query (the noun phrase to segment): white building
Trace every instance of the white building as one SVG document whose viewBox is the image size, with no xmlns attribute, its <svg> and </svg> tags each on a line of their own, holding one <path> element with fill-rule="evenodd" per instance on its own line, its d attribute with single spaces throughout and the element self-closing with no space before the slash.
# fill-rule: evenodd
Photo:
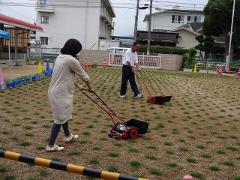
<svg viewBox="0 0 240 180">
<path fill-rule="evenodd" d="M 41 41 L 43 46 L 49 48 L 61 48 L 68 39 L 73 38 L 78 39 L 82 44 L 84 49 L 99 49 L 100 39 L 108 39 L 111 35 L 113 27 L 113 23 L 112 19 L 116 16 L 109 0 L 80 0 L 70 1 L 48 0 L 37 0 L 37 24 L 41 24 L 44 30 L 43 32 L 37 32 L 36 39 Z"/>
<path fill-rule="evenodd" d="M 202 34 L 202 23 L 189 23 L 177 28 L 172 31 L 173 32 L 179 33 L 178 44 L 177 42 L 177 47 L 186 48 L 188 48 L 187 49 L 196 47 L 199 43 L 196 39 L 196 37 Z"/>
<path fill-rule="evenodd" d="M 193 48 L 200 43 L 196 40 L 197 36 L 201 34 L 202 26 L 202 24 L 204 20 L 204 15 L 203 11 L 197 10 L 186 10 L 176 9 L 172 9 L 170 10 L 166 10 L 158 12 L 152 14 L 151 31 L 161 31 L 174 32 L 179 33 L 178 44 L 177 42 L 177 47 L 188 48 Z M 149 19 L 149 15 L 147 15 L 144 20 L 144 22 L 147 22 L 147 27 L 148 29 Z"/>
<path fill-rule="evenodd" d="M 203 11 L 195 10 L 184 10 L 176 9 L 172 9 L 170 10 L 166 10 L 157 12 L 152 14 L 151 19 L 151 31 L 171 31 L 185 24 L 194 23 L 202 23 L 204 20 L 204 16 Z M 149 16 L 150 15 L 146 15 L 144 19 L 144 22 L 147 22 L 147 28 L 148 30 Z"/>
</svg>

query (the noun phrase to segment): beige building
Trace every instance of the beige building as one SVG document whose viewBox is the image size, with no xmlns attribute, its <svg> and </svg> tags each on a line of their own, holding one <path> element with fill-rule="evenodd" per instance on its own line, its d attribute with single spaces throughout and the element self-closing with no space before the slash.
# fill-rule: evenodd
<svg viewBox="0 0 240 180">
<path fill-rule="evenodd" d="M 199 43 L 196 39 L 197 36 L 199 36 L 202 30 L 202 23 L 189 23 L 191 24 L 187 24 L 173 30 L 172 32 L 175 32 L 179 34 L 178 43 L 177 42 L 177 47 L 187 48 L 187 49 L 196 47 Z"/>
</svg>

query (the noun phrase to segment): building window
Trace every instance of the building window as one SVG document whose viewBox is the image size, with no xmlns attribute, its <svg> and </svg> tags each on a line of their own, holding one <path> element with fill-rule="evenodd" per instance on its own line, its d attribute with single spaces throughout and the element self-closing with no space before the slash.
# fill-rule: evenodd
<svg viewBox="0 0 240 180">
<path fill-rule="evenodd" d="M 46 0 L 40 0 L 40 4 L 42 5 L 46 5 Z"/>
<path fill-rule="evenodd" d="M 175 21 L 175 15 L 172 15 L 172 23 L 176 22 Z"/>
<path fill-rule="evenodd" d="M 49 16 L 41 16 L 41 23 L 44 24 L 48 24 L 49 22 Z"/>
<path fill-rule="evenodd" d="M 194 16 L 194 21 L 196 24 L 197 20 L 197 16 Z"/>
<path fill-rule="evenodd" d="M 201 21 L 201 16 L 197 16 L 196 22 L 200 23 Z"/>
<path fill-rule="evenodd" d="M 187 23 L 192 23 L 193 21 L 193 16 L 188 16 L 187 19 Z"/>
<path fill-rule="evenodd" d="M 201 21 L 201 16 L 188 16 L 187 19 L 187 23 L 200 23 Z"/>
<path fill-rule="evenodd" d="M 180 15 L 172 15 L 172 23 L 183 23 L 184 21 L 184 16 Z"/>
<path fill-rule="evenodd" d="M 48 37 L 40 37 L 41 44 L 44 45 L 48 45 Z"/>
</svg>

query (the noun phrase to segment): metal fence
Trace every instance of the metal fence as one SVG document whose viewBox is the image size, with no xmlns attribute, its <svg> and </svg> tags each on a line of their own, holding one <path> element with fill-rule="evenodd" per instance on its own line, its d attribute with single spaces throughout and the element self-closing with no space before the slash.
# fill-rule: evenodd
<svg viewBox="0 0 240 180">
<path fill-rule="evenodd" d="M 52 61 L 52 60 L 56 59 L 56 58 L 58 55 L 60 51 L 60 49 L 58 48 L 47 48 L 35 47 L 31 47 L 30 50 L 30 58 L 34 59 L 35 58 L 39 58 L 44 60 L 48 60 Z"/>
<path fill-rule="evenodd" d="M 138 61 L 140 66 L 144 68 L 150 68 L 161 69 L 162 67 L 162 60 L 161 56 L 154 56 L 142 55 L 138 55 Z M 109 63 L 107 63 L 111 66 L 122 66 L 122 61 L 124 57 L 124 54 L 120 54 L 110 53 L 109 56 Z"/>
</svg>

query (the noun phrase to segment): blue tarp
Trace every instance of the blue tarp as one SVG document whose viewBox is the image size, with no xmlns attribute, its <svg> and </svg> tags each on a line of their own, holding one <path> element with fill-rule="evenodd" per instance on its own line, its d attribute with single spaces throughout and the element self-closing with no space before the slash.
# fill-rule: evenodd
<svg viewBox="0 0 240 180">
<path fill-rule="evenodd" d="M 1 30 L 0 31 L 0 38 L 7 39 L 9 39 L 9 33 L 5 31 Z"/>
</svg>

